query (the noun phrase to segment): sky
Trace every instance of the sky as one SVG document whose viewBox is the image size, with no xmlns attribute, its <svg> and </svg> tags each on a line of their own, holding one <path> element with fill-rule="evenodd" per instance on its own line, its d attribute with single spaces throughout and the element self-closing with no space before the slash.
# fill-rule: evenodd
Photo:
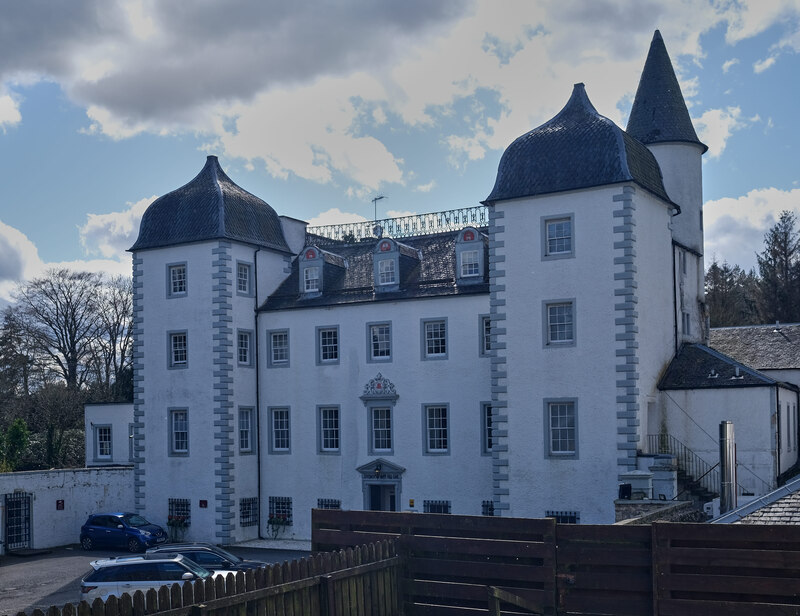
<svg viewBox="0 0 800 616">
<path fill-rule="evenodd" d="M 765 234 L 785 209 L 800 214 L 800 0 L 435 0 L 293 0 L 194 0 L 188 3 L 163 0 L 0 0 L 0 304 L 10 299 L 16 284 L 56 267 L 130 275 L 130 247 L 136 239 L 141 216 L 150 201 L 189 182 L 213 153 L 234 182 L 268 202 L 279 213 L 317 225 L 373 219 L 373 197 L 386 196 L 376 204 L 378 218 L 474 206 L 489 196 L 501 154 L 514 139 L 553 117 L 568 100 L 574 83 L 582 82 L 596 110 L 624 128 L 654 30 L 661 31 L 699 137 L 710 148 L 704 156 L 705 259 L 753 268 Z"/>
</svg>

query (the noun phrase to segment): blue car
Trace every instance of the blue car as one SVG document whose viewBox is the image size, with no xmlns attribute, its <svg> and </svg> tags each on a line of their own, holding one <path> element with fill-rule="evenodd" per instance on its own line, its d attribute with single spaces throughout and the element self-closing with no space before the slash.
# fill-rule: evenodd
<svg viewBox="0 0 800 616">
<path fill-rule="evenodd" d="M 167 535 L 163 528 L 150 522 L 140 515 L 133 513 L 122 513 L 104 513 L 90 515 L 85 524 L 81 527 L 80 542 L 83 549 L 88 550 L 100 547 L 117 548 L 126 549 L 134 553 L 167 541 Z"/>
</svg>

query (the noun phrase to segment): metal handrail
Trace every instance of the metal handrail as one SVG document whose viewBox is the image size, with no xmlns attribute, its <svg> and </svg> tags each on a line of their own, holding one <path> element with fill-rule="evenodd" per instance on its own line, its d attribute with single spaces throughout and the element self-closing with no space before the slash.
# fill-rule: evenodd
<svg viewBox="0 0 800 616">
<path fill-rule="evenodd" d="M 436 212 L 376 220 L 308 227 L 306 232 L 307 244 L 329 245 L 339 242 L 355 243 L 365 239 L 383 236 L 398 238 L 455 231 L 468 226 L 485 227 L 489 225 L 489 215 L 487 206 L 474 206 Z"/>
<path fill-rule="evenodd" d="M 648 452 L 652 454 L 667 454 L 676 456 L 678 467 L 693 481 L 699 483 L 702 487 L 715 496 L 719 496 L 720 484 L 719 469 L 719 463 L 712 465 L 708 463 L 672 435 L 666 434 L 647 434 Z M 740 497 L 748 492 L 742 485 L 737 482 L 737 493 Z M 756 476 L 761 483 L 762 492 L 766 493 L 771 489 L 768 484 Z"/>
</svg>

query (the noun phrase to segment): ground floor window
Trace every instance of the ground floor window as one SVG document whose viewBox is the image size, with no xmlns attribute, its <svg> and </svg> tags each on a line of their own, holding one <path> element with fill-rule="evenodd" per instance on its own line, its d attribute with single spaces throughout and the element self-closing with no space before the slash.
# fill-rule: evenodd
<svg viewBox="0 0 800 616">
<path fill-rule="evenodd" d="M 292 517 L 292 497 L 269 496 L 269 519 L 268 523 L 271 525 L 286 526 L 290 526 L 293 524 Z"/>
<path fill-rule="evenodd" d="M 424 513 L 434 513 L 451 514 L 451 501 L 441 500 L 424 500 Z"/>
<path fill-rule="evenodd" d="M 191 507 L 189 499 L 173 498 L 168 498 L 168 526 L 178 528 L 185 528 L 189 526 L 191 521 Z"/>
<path fill-rule="evenodd" d="M 244 498 L 240 499 L 239 507 L 240 511 L 240 524 L 242 527 L 258 525 L 259 516 L 258 513 L 258 497 L 252 497 L 250 498 Z"/>
<path fill-rule="evenodd" d="M 482 503 L 482 510 L 481 514 L 484 516 L 494 516 L 494 502 L 491 500 L 483 500 Z"/>
<path fill-rule="evenodd" d="M 557 523 L 566 524 L 580 524 L 580 513 L 576 511 L 555 511 L 547 510 L 544 517 L 554 517 Z"/>
</svg>

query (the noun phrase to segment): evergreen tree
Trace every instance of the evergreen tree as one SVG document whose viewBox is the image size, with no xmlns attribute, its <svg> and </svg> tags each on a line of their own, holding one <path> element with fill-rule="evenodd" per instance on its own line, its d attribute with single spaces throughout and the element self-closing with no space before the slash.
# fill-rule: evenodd
<svg viewBox="0 0 800 616">
<path fill-rule="evenodd" d="M 712 327 L 723 327 L 753 324 L 758 323 L 758 313 L 757 309 L 759 292 L 757 278 L 754 271 L 747 273 L 737 265 L 732 266 L 724 261 L 721 266 L 714 258 L 705 275 L 705 287 L 706 301 L 709 312 Z"/>
<path fill-rule="evenodd" d="M 760 296 L 759 309 L 761 321 L 765 323 L 782 322 L 800 322 L 800 233 L 796 228 L 796 216 L 793 212 L 783 211 L 780 216 L 779 220 L 765 235 L 765 247 L 763 252 L 757 255 L 760 278 L 759 284 Z"/>
</svg>

